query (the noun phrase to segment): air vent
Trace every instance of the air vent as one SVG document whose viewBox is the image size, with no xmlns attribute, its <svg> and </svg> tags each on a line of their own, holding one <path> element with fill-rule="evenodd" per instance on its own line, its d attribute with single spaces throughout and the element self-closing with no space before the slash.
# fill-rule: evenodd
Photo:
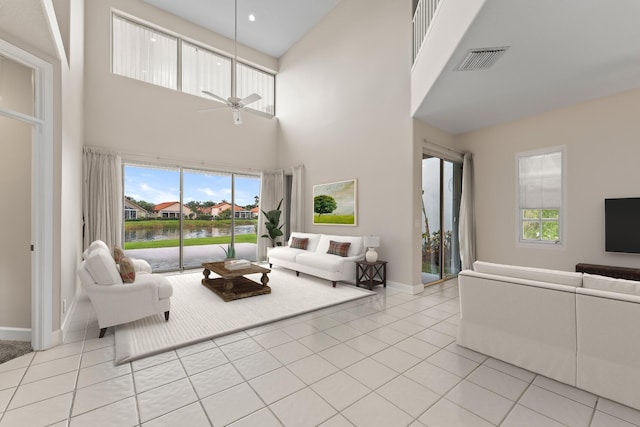
<svg viewBox="0 0 640 427">
<path fill-rule="evenodd" d="M 469 50 L 466 55 L 456 69 L 458 71 L 462 71 L 481 70 L 490 68 L 503 54 L 508 48 L 508 46 L 506 47 L 486 48 Z"/>
</svg>

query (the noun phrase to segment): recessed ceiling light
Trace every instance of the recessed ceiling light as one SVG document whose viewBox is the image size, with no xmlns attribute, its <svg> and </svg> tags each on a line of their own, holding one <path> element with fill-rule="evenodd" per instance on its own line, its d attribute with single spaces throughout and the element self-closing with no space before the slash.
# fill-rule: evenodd
<svg viewBox="0 0 640 427">
<path fill-rule="evenodd" d="M 254 14 L 250 14 L 248 17 L 249 21 L 253 22 L 257 19 L 256 18 Z"/>
</svg>

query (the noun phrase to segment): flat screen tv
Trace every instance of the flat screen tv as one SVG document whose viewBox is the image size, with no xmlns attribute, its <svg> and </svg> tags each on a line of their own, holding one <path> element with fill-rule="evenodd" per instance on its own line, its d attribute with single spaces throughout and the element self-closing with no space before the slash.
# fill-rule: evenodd
<svg viewBox="0 0 640 427">
<path fill-rule="evenodd" d="M 640 198 L 618 198 L 614 199 L 605 199 L 605 250 L 609 252 L 640 253 Z"/>
</svg>

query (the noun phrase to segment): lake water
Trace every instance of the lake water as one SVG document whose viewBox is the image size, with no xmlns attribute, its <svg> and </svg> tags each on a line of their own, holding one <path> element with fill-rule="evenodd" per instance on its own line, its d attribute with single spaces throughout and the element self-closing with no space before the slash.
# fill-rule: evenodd
<svg viewBox="0 0 640 427">
<path fill-rule="evenodd" d="M 143 227 L 145 226 L 130 228 L 125 231 L 125 241 L 130 242 L 160 240 L 164 240 L 179 239 L 179 228 L 174 226 L 164 225 L 161 227 Z M 184 239 L 225 236 L 231 236 L 231 225 L 184 226 Z M 237 225 L 234 230 L 236 235 L 247 234 L 256 234 L 256 225 L 249 224 L 249 225 Z"/>
</svg>

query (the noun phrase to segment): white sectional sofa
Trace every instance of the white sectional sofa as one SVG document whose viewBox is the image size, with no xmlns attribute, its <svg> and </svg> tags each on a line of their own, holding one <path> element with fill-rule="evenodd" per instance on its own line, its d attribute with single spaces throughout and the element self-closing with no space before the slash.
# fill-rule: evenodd
<svg viewBox="0 0 640 427">
<path fill-rule="evenodd" d="M 281 246 L 269 249 L 267 257 L 270 266 L 278 266 L 294 270 L 298 275 L 300 272 L 323 278 L 331 281 L 334 288 L 338 281 L 355 282 L 356 269 L 355 261 L 363 260 L 365 252 L 363 237 L 359 236 L 344 236 L 293 232 L 290 237 L 287 246 Z M 327 253 L 331 241 L 350 243 L 346 257 Z M 301 239 L 308 239 L 306 249 L 298 249 L 291 247 L 294 238 Z"/>
<path fill-rule="evenodd" d="M 577 387 L 635 408 L 640 410 L 640 282 L 583 274 L 583 288 L 576 288 L 577 334 Z"/>
<path fill-rule="evenodd" d="M 477 261 L 473 270 L 462 271 L 458 276 L 460 293 L 461 315 L 457 344 L 635 408 L 640 409 L 640 295 L 640 282 L 586 274 L 488 263 Z"/>
</svg>

